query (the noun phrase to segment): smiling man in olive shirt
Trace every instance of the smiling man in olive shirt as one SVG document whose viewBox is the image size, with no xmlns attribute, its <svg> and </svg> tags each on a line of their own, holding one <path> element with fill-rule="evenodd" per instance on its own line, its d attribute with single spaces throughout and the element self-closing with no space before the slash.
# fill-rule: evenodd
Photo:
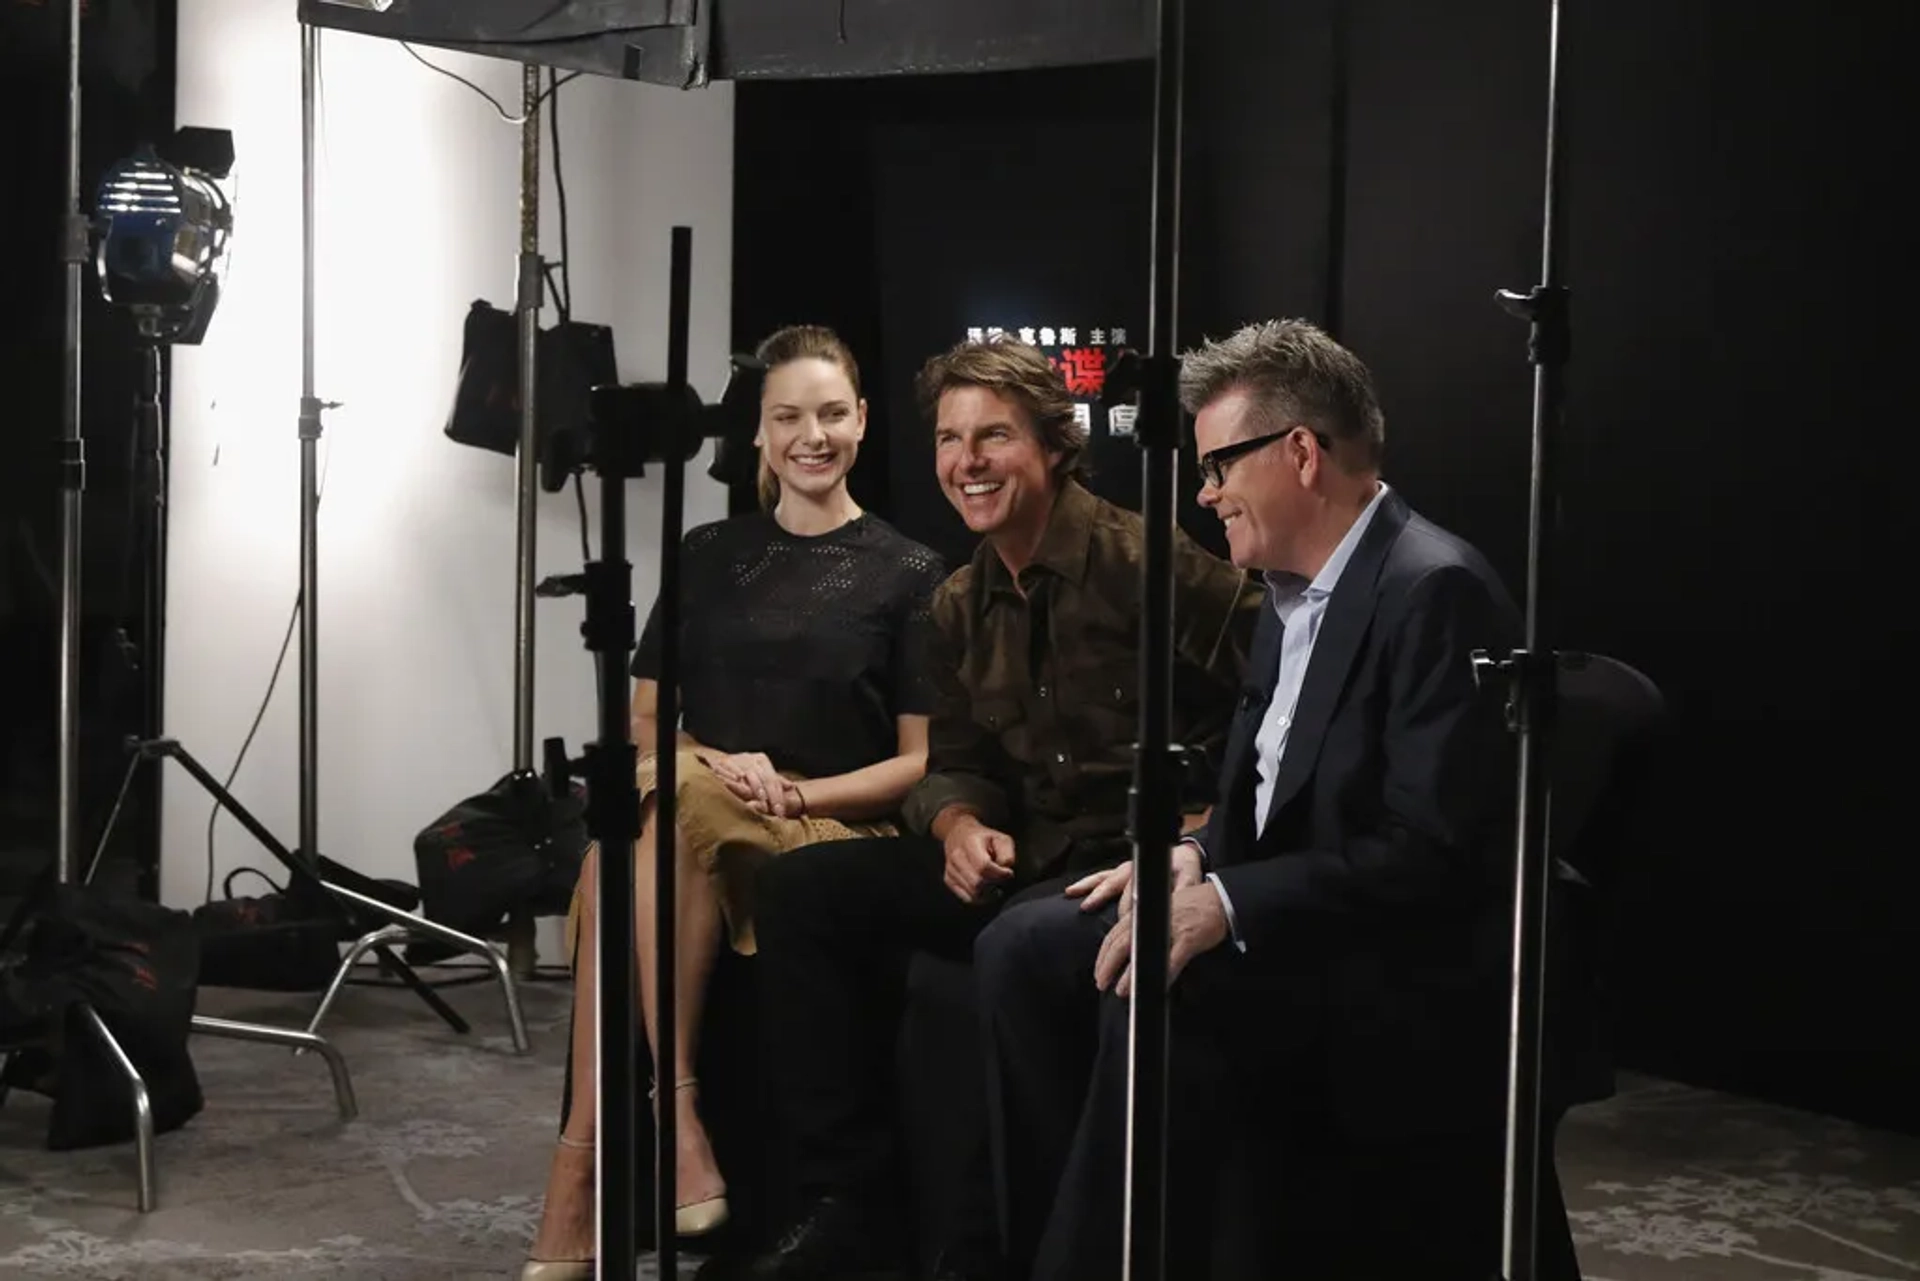
<svg viewBox="0 0 1920 1281">
<path fill-rule="evenodd" d="M 903 817 L 911 835 L 815 845 L 770 862 L 759 877 L 757 912 L 769 1062 L 807 1209 L 777 1247 L 749 1263 L 745 1276 L 791 1281 L 883 1264 L 893 1166 L 886 1034 L 898 1017 L 900 977 L 915 950 L 967 961 L 974 938 L 1016 892 L 1059 893 L 1061 878 L 1109 867 L 1129 856 L 1126 827 L 1137 720 L 1143 533 L 1140 517 L 1092 495 L 1080 482 L 1086 441 L 1062 378 L 1035 347 L 1005 341 L 963 344 L 929 362 L 919 377 L 920 402 L 935 426 L 937 476 L 945 495 L 982 542 L 973 559 L 936 591 L 927 670 L 935 688 L 926 777 L 909 796 Z M 1176 536 L 1174 739 L 1200 754 L 1212 775 L 1237 703 L 1262 591 L 1249 576 Z M 990 1276 L 996 1234 L 985 1186 L 971 1189 L 939 1276 L 968 1279 Z M 1205 812 L 1197 805 L 1183 827 L 1200 828 Z"/>
</svg>

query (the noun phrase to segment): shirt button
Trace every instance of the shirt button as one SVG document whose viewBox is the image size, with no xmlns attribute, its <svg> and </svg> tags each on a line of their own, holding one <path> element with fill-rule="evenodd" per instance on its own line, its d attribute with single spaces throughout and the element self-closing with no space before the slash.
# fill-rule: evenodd
<svg viewBox="0 0 1920 1281">
<path fill-rule="evenodd" d="M 1067 758 L 1066 753 L 1062 752 L 1056 754 L 1056 762 L 1063 764 L 1066 762 Z"/>
<path fill-rule="evenodd" d="M 1038 696 L 1043 699 L 1048 696 L 1048 688 L 1044 683 L 1038 687 Z"/>
</svg>

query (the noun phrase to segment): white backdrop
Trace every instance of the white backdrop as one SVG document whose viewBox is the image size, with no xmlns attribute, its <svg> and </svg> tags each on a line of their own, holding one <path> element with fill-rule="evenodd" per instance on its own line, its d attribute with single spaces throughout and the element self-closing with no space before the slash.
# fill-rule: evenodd
<svg viewBox="0 0 1920 1281">
<path fill-rule="evenodd" d="M 464 315 L 472 299 L 513 306 L 520 132 L 473 91 L 418 64 L 399 43 L 324 33 L 319 192 L 317 395 L 333 402 L 320 448 L 325 486 L 319 514 L 319 821 L 321 851 L 367 874 L 415 880 L 411 837 L 454 801 L 482 789 L 511 767 L 515 536 L 512 459 L 454 444 L 441 435 L 457 372 Z M 176 352 L 173 383 L 165 730 L 225 778 L 263 697 L 298 593 L 299 205 L 299 31 L 294 0 L 181 0 L 178 121 L 233 129 L 236 149 L 234 250 L 221 305 L 203 347 Z M 664 377 L 669 227 L 693 226 L 692 380 L 705 397 L 718 397 L 727 371 L 732 211 L 732 93 L 727 85 L 686 92 L 583 76 L 559 91 L 577 319 L 614 325 L 623 379 Z M 578 631 L 585 603 L 579 597 L 538 602 L 536 735 L 564 735 L 574 751 L 595 733 L 593 669 Z M 297 841 L 297 636 L 264 721 L 233 788 L 289 846 Z M 161 867 L 163 901 L 191 908 L 205 893 L 209 799 L 181 770 L 166 765 Z M 658 480 L 650 476 L 629 490 L 635 594 L 643 618 L 657 579 Z M 540 495 L 539 574 L 577 571 L 581 555 L 574 497 Z M 422 55 L 483 85 L 518 114 L 519 66 L 423 49 Z M 224 816 L 216 827 L 215 884 L 237 865 L 279 867 Z M 688 524 L 724 515 L 724 492 L 704 475 L 705 456 L 689 469 Z M 543 237 L 548 258 L 560 257 L 549 140 L 543 128 Z M 261 892 L 244 877 L 235 892 Z"/>
</svg>

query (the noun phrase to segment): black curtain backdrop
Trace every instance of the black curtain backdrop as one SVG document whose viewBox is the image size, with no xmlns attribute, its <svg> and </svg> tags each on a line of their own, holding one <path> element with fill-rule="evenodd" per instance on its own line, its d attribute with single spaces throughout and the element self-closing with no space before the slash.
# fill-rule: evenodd
<svg viewBox="0 0 1920 1281">
<path fill-rule="evenodd" d="M 1140 502 L 1141 462 L 1124 418 L 1115 423 L 1098 403 L 1098 388 L 1120 344 L 1145 345 L 1151 156 L 1135 144 L 1151 128 L 1152 68 L 1139 63 L 1067 70 L 892 81 L 740 86 L 736 220 L 735 333 L 742 346 L 796 315 L 840 326 L 865 366 L 873 417 L 854 487 L 861 499 L 959 564 L 975 542 L 942 496 L 934 476 L 931 430 L 913 399 L 913 378 L 927 357 L 968 337 L 1002 331 L 1039 343 L 1066 371 L 1086 410 L 1094 489 L 1132 507 Z M 1218 544 L 1217 526 L 1185 494 L 1183 517 L 1196 534 Z M 832 185 L 834 199 L 803 195 L 809 182 Z"/>
<path fill-rule="evenodd" d="M 1567 7 L 1565 108 L 1574 348 L 1558 495 L 1560 609 L 1554 644 L 1612 653 L 1647 670 L 1673 702 L 1672 759 L 1647 832 L 1620 871 L 1616 970 L 1624 1065 L 1918 1130 L 1920 966 L 1908 921 L 1920 899 L 1898 792 L 1915 701 L 1893 664 L 1910 634 L 1893 550 L 1909 529 L 1891 319 L 1905 307 L 1892 278 L 1910 211 L 1900 167 L 1883 148 L 1905 88 L 1890 61 L 1901 44 L 1867 23 L 1864 4 L 1767 8 L 1627 0 Z M 1265 316 L 1304 315 L 1328 324 L 1376 370 L 1388 418 L 1388 476 L 1421 511 L 1480 545 L 1517 588 L 1523 580 L 1530 389 L 1524 326 L 1496 308 L 1493 291 L 1538 280 L 1548 7 L 1544 0 L 1300 0 L 1283 5 L 1189 0 L 1192 54 L 1181 309 L 1183 342 Z M 1150 72 L 1120 67 L 933 82 L 739 86 L 736 327 L 742 343 L 789 318 L 842 326 L 868 365 L 876 428 L 861 475 L 863 501 L 953 556 L 968 548 L 933 485 L 926 427 L 910 413 L 907 380 L 923 358 L 978 325 L 1139 324 L 1145 305 Z M 1099 488 L 1136 500 L 1138 460 L 1122 442 L 1101 443 Z M 1210 517 L 1188 522 L 1217 546 Z"/>
<path fill-rule="evenodd" d="M 60 430 L 63 272 L 55 257 L 64 193 L 64 6 L 0 0 L 0 113 L 10 125 L 0 132 L 0 242 L 17 251 L 11 292 L 0 307 L 0 374 L 8 396 L 0 420 L 0 897 L 50 858 L 56 839 L 59 498 L 53 463 Z M 147 577 L 141 514 L 131 506 L 134 472 L 130 451 L 138 367 L 129 319 L 103 304 L 90 270 L 83 285 L 83 430 L 87 447 L 81 671 L 81 841 L 89 853 L 121 779 L 125 735 L 151 732 L 159 711 L 160 637 L 142 614 Z M 173 131 L 174 0 L 112 0 L 89 6 L 83 71 L 83 203 L 90 208 L 98 178 L 142 141 L 162 141 Z M 158 894 L 158 770 L 151 770 L 133 793 L 103 865 L 105 875 L 150 897 Z"/>
</svg>

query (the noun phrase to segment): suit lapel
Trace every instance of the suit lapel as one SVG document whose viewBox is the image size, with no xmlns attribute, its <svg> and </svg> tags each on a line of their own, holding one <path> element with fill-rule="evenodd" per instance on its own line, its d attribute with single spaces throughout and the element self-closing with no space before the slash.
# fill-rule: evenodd
<svg viewBox="0 0 1920 1281">
<path fill-rule="evenodd" d="M 1270 605 L 1263 602 L 1262 613 L 1250 651 L 1242 694 L 1228 735 L 1222 767 L 1220 795 L 1226 807 L 1231 839 L 1237 848 L 1250 850 L 1255 832 L 1253 813 L 1257 771 L 1255 767 L 1255 739 L 1277 680 L 1282 628 Z M 1237 852 L 1223 855 L 1229 863 L 1238 857 Z"/>
<path fill-rule="evenodd" d="M 1407 508 L 1396 492 L 1387 494 L 1382 501 L 1328 601 L 1312 650 L 1267 814 L 1269 826 L 1300 789 L 1317 760 L 1328 725 L 1373 618 L 1377 600 L 1376 583 L 1387 553 L 1406 526 Z"/>
</svg>

